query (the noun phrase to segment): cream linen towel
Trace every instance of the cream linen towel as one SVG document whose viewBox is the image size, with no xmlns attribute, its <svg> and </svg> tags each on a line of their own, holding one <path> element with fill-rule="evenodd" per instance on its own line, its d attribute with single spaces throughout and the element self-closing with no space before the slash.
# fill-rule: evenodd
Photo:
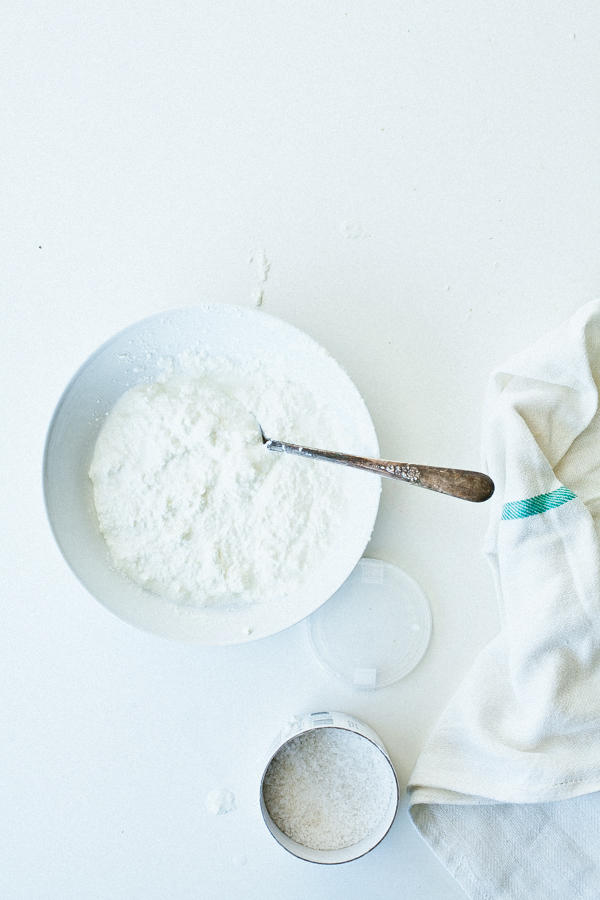
<svg viewBox="0 0 600 900">
<path fill-rule="evenodd" d="M 412 818 L 419 831 L 470 897 L 484 900 L 553 900 L 557 898 L 600 898 L 600 792 L 600 733 L 600 412 L 597 405 L 600 382 L 600 300 L 583 306 L 569 321 L 493 373 L 484 416 L 484 454 L 486 467 L 496 485 L 485 549 L 493 571 L 503 630 L 483 651 L 442 716 L 418 760 L 409 785 Z"/>
</svg>

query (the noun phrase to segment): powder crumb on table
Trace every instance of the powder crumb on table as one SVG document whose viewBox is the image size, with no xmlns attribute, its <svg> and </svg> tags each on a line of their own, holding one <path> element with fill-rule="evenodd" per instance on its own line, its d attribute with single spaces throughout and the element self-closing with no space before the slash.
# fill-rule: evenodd
<svg viewBox="0 0 600 900">
<path fill-rule="evenodd" d="M 269 765 L 263 783 L 263 797 L 271 819 L 284 834 L 301 845 L 315 850 L 337 850 L 357 844 L 375 830 L 388 810 L 393 788 L 393 775 L 389 764 L 378 748 L 360 735 L 341 729 L 324 728 L 302 733 L 285 744 L 277 753 Z"/>
<path fill-rule="evenodd" d="M 207 811 L 215 815 L 222 815 L 236 810 L 235 798 L 232 792 L 223 788 L 212 789 L 207 796 L 205 800 L 205 806 Z"/>
</svg>

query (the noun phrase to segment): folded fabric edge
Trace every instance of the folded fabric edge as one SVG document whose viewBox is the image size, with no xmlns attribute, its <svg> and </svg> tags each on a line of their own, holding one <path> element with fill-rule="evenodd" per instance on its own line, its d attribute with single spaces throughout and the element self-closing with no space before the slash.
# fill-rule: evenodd
<svg viewBox="0 0 600 900">
<path fill-rule="evenodd" d="M 487 785 L 482 783 L 481 772 L 477 776 L 479 792 L 469 790 L 469 778 L 465 777 L 456 790 L 434 786 L 408 785 L 409 803 L 409 811 L 420 805 L 485 805 L 523 803 L 528 804 L 543 803 L 569 799 L 600 791 L 600 770 L 577 780 L 567 780 L 542 787 L 536 786 L 530 790 L 521 786 L 508 785 L 503 789 L 502 796 L 494 796 L 496 785 L 491 783 Z M 489 787 L 489 794 L 481 794 L 481 788 Z"/>
<path fill-rule="evenodd" d="M 489 893 L 482 888 L 481 883 L 473 871 L 460 844 L 452 844 L 443 838 L 436 826 L 436 820 L 432 817 L 427 815 L 428 804 L 419 804 L 417 808 L 409 808 L 409 816 L 414 827 L 438 860 L 466 893 L 471 900 L 492 900 Z"/>
<path fill-rule="evenodd" d="M 594 861 L 598 832 L 600 794 L 596 793 L 571 800 L 574 805 L 565 809 L 562 803 L 500 804 L 483 802 L 462 807 L 443 803 L 419 803 L 410 810 L 410 819 L 416 830 L 443 866 L 472 900 L 521 900 L 525 897 L 547 900 L 551 897 L 576 897 L 598 900 L 598 868 Z M 586 833 L 582 844 L 573 843 L 572 825 L 576 822 Z"/>
<path fill-rule="evenodd" d="M 577 308 L 571 316 L 540 337 L 532 344 L 515 353 L 506 361 L 492 370 L 490 381 L 491 394 L 485 399 L 494 404 L 502 391 L 515 376 L 529 378 L 533 380 L 546 382 L 578 391 L 586 382 L 573 373 L 570 366 L 566 369 L 556 365 L 557 348 L 566 347 L 575 340 L 582 340 L 584 344 L 590 327 L 597 326 L 600 315 L 600 298 L 596 298 Z M 553 363 L 548 371 L 540 372 L 539 358 L 551 359 Z M 533 368 L 531 364 L 532 359 L 536 361 Z"/>
</svg>

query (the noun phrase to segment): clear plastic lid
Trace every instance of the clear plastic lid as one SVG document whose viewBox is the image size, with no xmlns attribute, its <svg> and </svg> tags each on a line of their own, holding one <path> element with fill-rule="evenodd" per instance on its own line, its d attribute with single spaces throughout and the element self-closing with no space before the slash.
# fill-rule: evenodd
<svg viewBox="0 0 600 900">
<path fill-rule="evenodd" d="M 430 608 L 427 599 L 418 584 L 403 570 L 389 563 L 374 559 L 363 558 L 340 589 L 307 620 L 311 645 L 318 659 L 330 672 L 358 689 L 368 690 L 386 686 L 406 676 L 421 660 L 429 643 L 432 624 Z"/>
</svg>

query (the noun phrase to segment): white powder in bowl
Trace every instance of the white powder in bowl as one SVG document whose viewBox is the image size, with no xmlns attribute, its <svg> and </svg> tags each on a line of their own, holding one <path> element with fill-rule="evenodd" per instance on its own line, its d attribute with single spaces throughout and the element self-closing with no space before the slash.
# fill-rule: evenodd
<svg viewBox="0 0 600 900">
<path fill-rule="evenodd" d="M 125 393 L 113 407 L 98 436 L 90 470 L 97 518 L 114 566 L 136 583 L 158 595 L 187 605 L 216 606 L 245 604 L 286 595 L 298 589 L 307 573 L 321 566 L 343 520 L 348 492 L 348 471 L 329 464 L 272 452 L 263 447 L 258 421 L 269 437 L 330 449 L 348 449 L 348 438 L 333 412 L 323 407 L 308 389 L 267 372 L 256 360 L 244 363 L 189 356 L 182 362 L 166 361 L 164 374 L 156 382 L 139 384 Z"/>
<path fill-rule="evenodd" d="M 334 728 L 321 728 L 302 733 L 285 744 L 277 753 L 269 765 L 263 781 L 263 798 L 271 819 L 285 835 L 305 847 L 318 850 L 337 850 L 357 844 L 376 829 L 388 809 L 393 789 L 393 775 L 389 764 L 379 749 L 368 740 L 352 732 Z"/>
</svg>

